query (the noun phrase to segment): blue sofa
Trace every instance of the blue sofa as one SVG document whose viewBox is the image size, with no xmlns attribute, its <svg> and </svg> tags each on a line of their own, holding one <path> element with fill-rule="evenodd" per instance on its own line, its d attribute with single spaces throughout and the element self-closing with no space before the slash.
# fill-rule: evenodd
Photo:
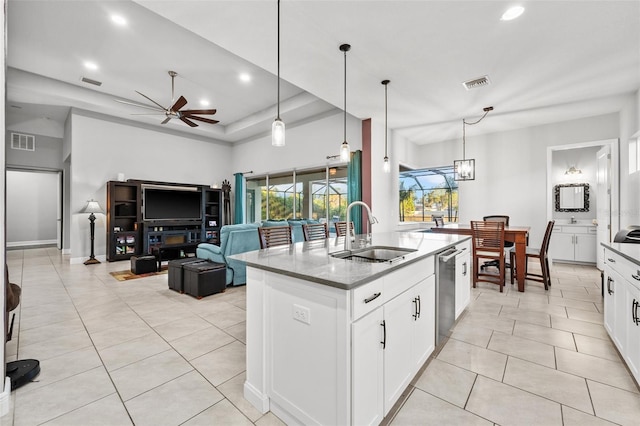
<svg viewBox="0 0 640 426">
<path fill-rule="evenodd" d="M 220 246 L 208 243 L 200 243 L 195 251 L 198 258 L 207 259 L 219 263 L 223 263 L 227 265 L 226 279 L 226 285 L 241 285 L 246 283 L 246 265 L 244 262 L 226 258 L 231 255 L 260 249 L 260 245 L 258 233 L 259 224 L 238 224 L 223 226 L 220 231 Z"/>
<path fill-rule="evenodd" d="M 195 251 L 198 258 L 207 259 L 219 263 L 223 263 L 227 265 L 226 285 L 241 285 L 246 283 L 246 266 L 244 262 L 226 258 L 231 255 L 260 249 L 260 244 L 258 232 L 258 227 L 263 226 L 286 226 L 288 225 L 292 227 L 292 240 L 294 243 L 304 241 L 302 228 L 302 224 L 307 223 L 318 223 L 318 221 L 301 219 L 294 219 L 286 221 L 263 221 L 262 223 L 248 224 L 226 225 L 221 228 L 220 233 L 220 246 L 208 243 L 200 243 Z"/>
</svg>

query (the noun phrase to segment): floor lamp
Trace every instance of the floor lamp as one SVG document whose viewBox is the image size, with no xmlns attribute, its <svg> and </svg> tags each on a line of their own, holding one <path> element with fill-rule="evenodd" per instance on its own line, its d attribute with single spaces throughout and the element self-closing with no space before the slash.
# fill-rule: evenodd
<svg viewBox="0 0 640 426">
<path fill-rule="evenodd" d="M 98 202 L 92 199 L 86 203 L 86 206 L 79 213 L 90 213 L 89 217 L 90 225 L 90 233 L 91 251 L 90 258 L 83 263 L 86 265 L 102 263 L 95 258 L 94 250 L 95 230 L 95 213 L 104 213 Z"/>
</svg>

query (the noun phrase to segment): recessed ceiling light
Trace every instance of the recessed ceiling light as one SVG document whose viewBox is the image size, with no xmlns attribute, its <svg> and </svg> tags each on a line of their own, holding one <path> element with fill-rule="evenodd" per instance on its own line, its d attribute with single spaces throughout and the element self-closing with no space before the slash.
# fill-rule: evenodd
<svg viewBox="0 0 640 426">
<path fill-rule="evenodd" d="M 250 74 L 246 73 L 242 73 L 239 75 L 239 79 L 243 82 L 247 83 L 251 81 L 251 77 Z"/>
<path fill-rule="evenodd" d="M 201 100 L 200 101 L 200 105 L 204 107 L 211 105 L 210 104 L 209 100 L 203 99 Z"/>
<path fill-rule="evenodd" d="M 512 20 L 518 18 L 525 11 L 524 7 L 520 6 L 514 6 L 509 9 L 502 15 L 501 20 L 506 21 Z"/>
<path fill-rule="evenodd" d="M 95 63 L 90 61 L 86 61 L 85 60 L 84 65 L 86 69 L 94 71 L 98 69 L 98 65 Z"/>
<path fill-rule="evenodd" d="M 127 23 L 126 19 L 120 15 L 112 14 L 111 17 L 112 22 L 117 25 L 121 26 L 125 26 Z"/>
</svg>

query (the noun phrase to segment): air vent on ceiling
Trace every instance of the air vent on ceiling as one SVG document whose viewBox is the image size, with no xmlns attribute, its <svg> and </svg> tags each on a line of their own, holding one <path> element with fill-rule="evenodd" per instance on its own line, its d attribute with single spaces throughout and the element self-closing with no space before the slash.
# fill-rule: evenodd
<svg viewBox="0 0 640 426">
<path fill-rule="evenodd" d="M 83 82 L 94 85 L 99 86 L 103 85 L 102 84 L 102 82 L 96 80 L 90 79 L 86 77 L 82 77 L 81 80 Z"/>
<path fill-rule="evenodd" d="M 466 90 L 470 90 L 476 88 L 485 86 L 490 84 L 490 80 L 489 79 L 486 75 L 479 78 L 473 79 L 462 83 Z"/>
<path fill-rule="evenodd" d="M 16 133 L 11 133 L 11 148 L 13 149 L 31 151 L 35 151 L 35 136 L 31 135 Z"/>
</svg>

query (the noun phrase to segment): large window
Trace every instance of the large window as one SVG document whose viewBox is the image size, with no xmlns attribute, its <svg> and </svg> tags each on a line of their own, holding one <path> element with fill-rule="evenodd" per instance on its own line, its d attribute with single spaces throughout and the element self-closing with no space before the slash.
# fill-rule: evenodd
<svg viewBox="0 0 640 426">
<path fill-rule="evenodd" d="M 454 178 L 453 166 L 446 167 L 412 170 L 400 170 L 399 178 L 400 222 L 414 222 L 433 221 L 434 216 L 442 216 L 446 222 L 458 222 L 458 186 Z"/>
<path fill-rule="evenodd" d="M 247 178 L 247 215 L 245 219 L 247 223 L 263 220 L 277 220 L 297 218 L 314 219 L 323 222 L 333 222 L 346 219 L 347 195 L 347 166 L 343 165 L 303 171 L 298 171 L 252 178 Z"/>
</svg>

